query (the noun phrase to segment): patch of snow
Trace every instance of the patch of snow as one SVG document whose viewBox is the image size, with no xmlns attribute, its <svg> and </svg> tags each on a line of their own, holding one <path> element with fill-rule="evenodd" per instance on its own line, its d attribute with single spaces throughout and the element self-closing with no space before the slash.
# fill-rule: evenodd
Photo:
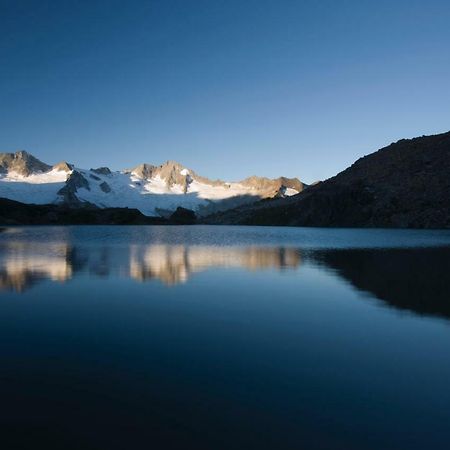
<svg viewBox="0 0 450 450">
<path fill-rule="evenodd" d="M 20 182 L 24 182 L 33 184 L 37 184 L 56 183 L 65 182 L 69 174 L 63 170 L 53 169 L 47 172 L 32 174 L 28 176 L 24 176 L 13 172 L 9 172 L 5 177 L 1 178 L 1 181 Z"/>
<path fill-rule="evenodd" d="M 47 204 L 54 203 L 58 198 L 57 192 L 63 187 L 68 176 L 68 172 L 54 169 L 48 172 L 33 174 L 27 177 L 16 173 L 9 173 L 5 176 L 0 178 L 0 196 L 24 203 Z"/>
<path fill-rule="evenodd" d="M 153 178 L 149 180 L 148 181 L 145 185 L 145 189 L 148 193 L 161 194 L 168 193 L 169 191 L 167 184 L 159 175 L 158 175 Z"/>
<path fill-rule="evenodd" d="M 180 172 L 180 173 L 182 176 L 186 176 L 189 175 L 189 170 L 185 168 L 186 169 L 182 169 Z"/>
<path fill-rule="evenodd" d="M 299 193 L 300 192 L 295 189 L 291 188 L 287 188 L 284 193 L 287 196 L 291 196 L 295 195 Z"/>
<path fill-rule="evenodd" d="M 193 180 L 189 186 L 189 192 L 196 193 L 198 194 L 199 198 L 213 200 L 221 200 L 233 197 L 247 195 L 258 195 L 253 191 L 251 191 L 246 187 L 238 183 L 229 183 L 227 186 L 229 187 L 221 186 L 215 186 L 206 184 Z"/>
</svg>

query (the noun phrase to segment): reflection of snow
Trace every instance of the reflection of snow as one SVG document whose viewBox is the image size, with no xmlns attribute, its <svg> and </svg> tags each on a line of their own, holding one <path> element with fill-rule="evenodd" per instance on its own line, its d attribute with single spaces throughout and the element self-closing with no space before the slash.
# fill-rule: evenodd
<svg viewBox="0 0 450 450">
<path fill-rule="evenodd" d="M 300 256 L 297 250 L 293 249 L 275 248 L 198 246 L 188 247 L 181 245 L 172 246 L 168 245 L 154 245 L 150 246 L 130 246 L 130 276 L 141 281 L 146 279 L 157 278 L 168 284 L 174 284 L 186 281 L 190 273 L 198 272 L 213 267 L 239 267 L 254 270 L 260 270 L 268 268 L 297 267 L 300 263 Z"/>
<path fill-rule="evenodd" d="M 46 277 L 55 281 L 63 281 L 68 279 L 72 274 L 70 266 L 62 258 L 58 258 L 31 257 L 33 258 L 21 259 L 9 259 L 3 267 L 7 274 L 16 274 L 20 272 L 29 272 L 34 274 L 38 274 L 42 277 Z"/>
<path fill-rule="evenodd" d="M 6 247 L 6 254 L 2 255 L 0 262 L 0 289 L 6 289 L 11 288 L 20 292 L 29 284 L 38 279 L 49 279 L 53 281 L 64 281 L 72 277 L 72 269 L 71 265 L 68 261 L 68 246 L 64 244 L 38 244 L 14 243 L 14 242 Z"/>
<path fill-rule="evenodd" d="M 43 244 L 39 242 L 28 242 L 12 240 L 0 246 L 0 289 L 11 289 L 21 292 L 39 280 L 46 279 L 54 281 L 64 281 L 84 272 L 96 277 L 125 276 L 141 281 L 149 279 L 158 279 L 168 285 L 186 282 L 191 274 L 213 268 L 237 267 L 252 270 L 260 270 L 270 268 L 280 269 L 286 267 L 297 267 L 300 263 L 300 255 L 297 250 L 286 248 L 233 247 L 169 245 L 165 244 L 120 246 L 88 246 L 82 245 L 75 247 L 64 242 Z"/>
</svg>

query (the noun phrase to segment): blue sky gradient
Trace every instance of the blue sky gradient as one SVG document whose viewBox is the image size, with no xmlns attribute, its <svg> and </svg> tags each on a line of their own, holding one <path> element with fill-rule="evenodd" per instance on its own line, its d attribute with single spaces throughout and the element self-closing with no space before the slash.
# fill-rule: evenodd
<svg viewBox="0 0 450 450">
<path fill-rule="evenodd" d="M 114 170 L 146 162 L 158 164 L 172 158 L 209 177 L 235 180 L 254 174 L 270 176 L 297 176 L 307 182 L 330 177 L 360 157 L 401 138 L 450 130 L 450 1 L 289 0 L 91 1 L 0 0 L 0 151 L 27 150 L 50 164 L 64 159 L 86 168 L 108 164 Z"/>
</svg>

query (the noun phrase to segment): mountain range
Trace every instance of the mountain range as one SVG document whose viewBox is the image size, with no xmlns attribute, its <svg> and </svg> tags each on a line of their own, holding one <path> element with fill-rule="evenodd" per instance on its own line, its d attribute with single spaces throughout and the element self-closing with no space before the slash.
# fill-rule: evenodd
<svg viewBox="0 0 450 450">
<path fill-rule="evenodd" d="M 227 182 L 205 178 L 176 162 L 169 161 L 159 166 L 142 164 L 130 169 L 112 172 L 107 166 L 94 169 L 80 169 L 64 161 L 52 166 L 44 163 L 25 151 L 0 154 L 0 224 L 55 223 L 67 224 L 72 223 L 195 223 L 250 225 L 342 227 L 446 228 L 450 228 L 450 132 L 441 134 L 401 140 L 359 159 L 351 166 L 330 179 L 308 186 L 295 177 L 271 179 L 254 176 L 238 182 Z"/>
<path fill-rule="evenodd" d="M 100 208 L 135 208 L 145 215 L 168 217 L 180 206 L 194 211 L 198 217 L 267 198 L 284 197 L 297 194 L 303 190 L 305 186 L 299 179 L 282 177 L 275 179 L 253 176 L 237 182 L 227 182 L 219 180 L 211 180 L 198 174 L 175 161 L 169 161 L 159 166 L 144 163 L 132 168 L 119 171 L 112 171 L 107 167 L 91 169 L 80 169 L 66 162 L 50 165 L 43 162 L 24 150 L 13 153 L 0 153 L 0 197 L 30 204 L 61 204 L 77 207 L 88 205 L 94 205 Z"/>
</svg>

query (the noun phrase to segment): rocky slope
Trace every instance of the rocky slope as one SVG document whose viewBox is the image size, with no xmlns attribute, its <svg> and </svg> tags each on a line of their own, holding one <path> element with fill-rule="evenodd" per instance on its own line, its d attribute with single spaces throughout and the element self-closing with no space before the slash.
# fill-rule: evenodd
<svg viewBox="0 0 450 450">
<path fill-rule="evenodd" d="M 300 180 L 281 177 L 273 180 L 261 177 L 251 177 L 239 182 L 214 181 L 202 176 L 174 161 L 169 161 L 159 166 L 148 164 L 141 164 L 133 168 L 115 172 L 106 167 L 85 170 L 63 161 L 51 167 L 24 151 L 0 154 L 0 197 L 11 199 L 24 203 L 43 204 L 63 204 L 78 208 L 84 205 L 94 205 L 101 208 L 134 208 L 148 216 L 159 216 L 168 217 L 179 207 L 193 210 L 200 216 L 254 202 L 266 198 L 291 196 L 303 190 L 304 186 Z"/>
<path fill-rule="evenodd" d="M 262 201 L 254 205 L 236 208 L 226 212 L 215 214 L 205 219 L 210 223 L 269 225 L 319 226 L 330 227 L 400 227 L 423 228 L 450 228 L 450 132 L 442 134 L 401 140 L 356 161 L 353 165 L 334 177 L 310 187 L 301 193 L 285 199 Z"/>
<path fill-rule="evenodd" d="M 146 216 L 136 209 L 124 208 L 100 208 L 94 205 L 82 204 L 77 207 L 73 205 L 61 204 L 44 205 L 26 204 L 3 198 L 0 198 L 0 225 L 4 226 L 15 225 L 191 225 L 196 223 L 197 219 L 193 211 L 178 207 L 168 218 Z"/>
</svg>

